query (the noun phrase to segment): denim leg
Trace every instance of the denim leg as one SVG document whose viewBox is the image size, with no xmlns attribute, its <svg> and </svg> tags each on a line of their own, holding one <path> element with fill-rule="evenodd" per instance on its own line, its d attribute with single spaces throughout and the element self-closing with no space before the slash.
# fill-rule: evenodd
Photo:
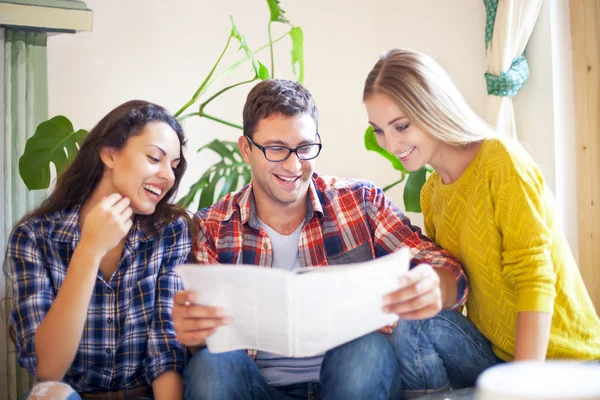
<svg viewBox="0 0 600 400">
<path fill-rule="evenodd" d="M 320 383 L 312 382 L 306 383 L 299 383 L 275 388 L 286 396 L 291 400 L 309 400 L 320 399 L 321 387 Z"/>
<path fill-rule="evenodd" d="M 322 399 L 326 400 L 333 399 L 382 399 L 387 400 L 394 376 L 397 372 L 398 365 L 391 347 L 385 336 L 377 331 L 328 351 L 325 355 L 321 369 L 320 378 L 322 385 Z"/>
<path fill-rule="evenodd" d="M 253 360 L 252 361 L 245 351 L 235 351 L 224 353 L 211 353 L 207 347 L 197 352 L 187 364 L 184 370 L 183 378 L 184 386 L 184 400 L 190 400 L 209 399 L 213 400 L 246 399 L 286 399 L 288 398 L 267 384 Z"/>
<path fill-rule="evenodd" d="M 413 398 L 420 395 L 452 389 L 457 389 L 474 386 L 476 380 L 480 373 L 489 367 L 502 362 L 494 353 L 490 343 L 464 315 L 454 311 L 443 311 L 434 317 L 426 320 L 409 321 L 401 320 L 389 339 L 398 358 L 402 377 L 405 398 Z"/>
</svg>

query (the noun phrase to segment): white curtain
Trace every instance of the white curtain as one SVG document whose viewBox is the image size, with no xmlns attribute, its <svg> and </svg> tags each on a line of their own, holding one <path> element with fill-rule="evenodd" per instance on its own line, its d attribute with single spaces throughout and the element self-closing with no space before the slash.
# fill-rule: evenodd
<svg viewBox="0 0 600 400">
<path fill-rule="evenodd" d="M 488 96 L 486 114 L 486 121 L 497 128 L 497 132 L 502 132 L 512 137 L 517 137 L 515 125 L 513 106 L 511 97 L 518 91 L 529 75 L 529 71 L 526 60 L 522 55 L 533 30 L 542 4 L 542 0 L 499 0 L 493 25 L 493 33 L 487 49 L 487 63 L 488 67 L 486 77 L 488 85 Z"/>
</svg>

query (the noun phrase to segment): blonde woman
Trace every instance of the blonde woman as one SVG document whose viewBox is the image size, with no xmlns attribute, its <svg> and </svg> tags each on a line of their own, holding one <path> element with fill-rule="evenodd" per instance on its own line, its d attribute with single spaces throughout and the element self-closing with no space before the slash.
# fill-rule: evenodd
<svg viewBox="0 0 600 400">
<path fill-rule="evenodd" d="M 403 368 L 404 387 L 408 396 L 474 384 L 477 375 L 486 368 L 499 362 L 519 360 L 570 359 L 589 360 L 600 359 L 600 323 L 567 243 L 556 221 L 553 201 L 538 166 L 516 141 L 498 137 L 470 108 L 446 72 L 431 57 L 409 50 L 395 49 L 383 54 L 366 79 L 363 96 L 369 119 L 380 145 L 397 156 L 408 171 L 415 171 L 428 164 L 434 168 L 420 195 L 427 236 L 461 261 L 469 278 L 468 320 L 457 312 L 443 312 L 429 320 L 401 323 L 391 337 Z"/>
</svg>

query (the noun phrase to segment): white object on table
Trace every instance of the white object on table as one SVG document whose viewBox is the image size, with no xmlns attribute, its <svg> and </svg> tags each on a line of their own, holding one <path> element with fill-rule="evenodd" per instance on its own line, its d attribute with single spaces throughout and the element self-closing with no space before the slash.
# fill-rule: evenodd
<svg viewBox="0 0 600 400">
<path fill-rule="evenodd" d="M 558 361 L 532 362 L 516 362 L 497 365 L 485 371 L 477 381 L 477 400 L 589 400 L 593 399 L 600 400 L 600 364 L 595 364 L 571 361 Z"/>
</svg>

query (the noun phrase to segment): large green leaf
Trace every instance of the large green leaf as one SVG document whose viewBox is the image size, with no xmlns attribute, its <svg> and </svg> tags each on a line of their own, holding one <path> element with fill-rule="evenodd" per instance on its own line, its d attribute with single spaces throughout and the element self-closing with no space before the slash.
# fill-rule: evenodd
<svg viewBox="0 0 600 400">
<path fill-rule="evenodd" d="M 227 141 L 222 141 L 215 139 L 206 145 L 200 148 L 198 152 L 208 149 L 213 151 L 221 156 L 221 160 L 210 167 L 204 173 L 197 182 L 192 185 L 189 192 L 177 202 L 181 205 L 187 208 L 193 203 L 195 199 L 199 196 L 198 205 L 198 209 L 202 209 L 211 205 L 230 192 L 237 190 L 250 181 L 251 177 L 249 166 L 244 163 L 238 148 L 237 142 Z M 222 185 L 219 193 L 217 194 L 217 186 Z"/>
<path fill-rule="evenodd" d="M 209 171 L 206 171 L 197 182 L 192 185 L 191 186 L 187 194 L 178 201 L 178 204 L 186 208 L 188 208 L 194 200 L 199 192 L 204 188 L 210 179 L 210 175 Z"/>
<path fill-rule="evenodd" d="M 278 0 L 267 0 L 270 12 L 270 21 L 273 22 L 290 23 L 284 15 L 285 11 L 281 9 L 279 5 L 280 1 Z"/>
<path fill-rule="evenodd" d="M 218 197 L 219 199 L 226 195 L 236 188 L 238 184 L 240 173 L 237 168 L 233 168 L 229 171 L 228 171 L 224 178 L 223 185 L 220 193 Z"/>
<path fill-rule="evenodd" d="M 237 142 L 225 141 L 221 141 L 215 138 L 214 140 L 198 149 L 196 153 L 199 153 L 205 149 L 209 149 L 215 152 L 224 159 L 228 159 L 232 163 L 242 163 L 242 158 L 237 145 Z"/>
<path fill-rule="evenodd" d="M 394 169 L 407 173 L 398 157 L 390 153 L 385 149 L 380 146 L 377 141 L 372 126 L 369 126 L 366 131 L 364 137 L 364 143 L 367 150 L 373 151 L 381 155 L 389 161 L 390 161 Z"/>
<path fill-rule="evenodd" d="M 63 116 L 57 116 L 39 124 L 34 135 L 27 141 L 25 150 L 19 161 L 19 172 L 25 184 L 29 190 L 47 189 L 50 184 L 50 163 L 54 164 L 58 174 L 73 161 L 78 150 L 78 146 L 82 143 L 88 132 L 82 129 L 75 131 L 69 119 Z"/>
<path fill-rule="evenodd" d="M 404 202 L 406 211 L 413 212 L 421 212 L 420 197 L 420 193 L 423 186 L 426 180 L 427 172 L 430 172 L 425 166 L 417 171 L 411 172 L 406 183 L 403 195 Z"/>
<path fill-rule="evenodd" d="M 304 62 L 303 39 L 303 30 L 299 27 L 295 27 L 290 30 L 290 36 L 292 40 L 291 60 L 294 73 L 299 83 L 303 84 L 304 76 Z"/>
</svg>

